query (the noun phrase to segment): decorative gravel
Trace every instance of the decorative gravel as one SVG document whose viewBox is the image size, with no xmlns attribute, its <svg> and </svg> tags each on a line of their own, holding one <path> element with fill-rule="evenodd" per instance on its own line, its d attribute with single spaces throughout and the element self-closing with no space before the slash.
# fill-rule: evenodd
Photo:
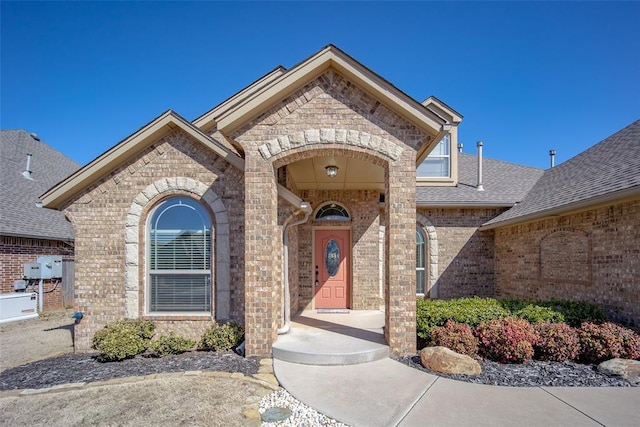
<svg viewBox="0 0 640 427">
<path fill-rule="evenodd" d="M 397 360 L 416 369 L 438 376 L 472 383 L 503 386 L 524 387 L 554 386 L 573 387 L 583 386 L 592 387 L 634 387 L 630 382 L 618 377 L 610 377 L 597 371 L 597 366 L 580 364 L 571 362 L 547 362 L 532 360 L 524 364 L 503 364 L 486 360 L 479 360 L 483 372 L 479 376 L 459 375 L 448 375 L 435 372 L 423 367 L 420 361 L 420 356 L 404 356 Z"/>
<path fill-rule="evenodd" d="M 58 357 L 42 360 L 6 370 L 0 373 L 0 390 L 24 389 L 29 388 L 38 389 L 66 383 L 99 381 L 122 377 L 141 376 L 165 372 L 175 372 L 200 370 L 205 371 L 240 372 L 248 376 L 257 373 L 259 366 L 259 361 L 254 359 L 241 357 L 233 353 L 195 352 L 189 352 L 178 355 L 171 355 L 161 358 L 155 358 L 138 356 L 134 358 L 116 362 L 105 363 L 96 361 L 96 355 L 86 354 L 70 354 Z"/>
<path fill-rule="evenodd" d="M 330 426 L 343 427 L 348 427 L 347 425 L 330 418 L 303 404 L 290 395 L 286 390 L 279 390 L 268 395 L 262 398 L 260 402 L 259 412 L 263 414 L 268 410 L 272 408 L 287 408 L 291 410 L 291 414 L 286 420 L 271 422 L 263 422 L 261 427 L 274 427 L 278 426 L 289 427 L 297 427 L 301 426 L 314 427 Z"/>
</svg>

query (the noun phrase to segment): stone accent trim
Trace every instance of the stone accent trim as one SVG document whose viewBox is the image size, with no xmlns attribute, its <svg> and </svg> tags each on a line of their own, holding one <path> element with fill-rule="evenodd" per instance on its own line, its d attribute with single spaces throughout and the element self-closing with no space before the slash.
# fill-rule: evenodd
<svg viewBox="0 0 640 427">
<path fill-rule="evenodd" d="M 352 146 L 368 149 L 379 153 L 392 160 L 397 160 L 400 156 L 402 149 L 400 146 L 379 136 L 356 130 L 336 129 L 330 128 L 328 129 L 309 129 L 278 137 L 278 138 L 270 140 L 258 147 L 261 156 L 266 160 L 283 152 L 307 146 L 319 144 L 334 144 Z"/>
<path fill-rule="evenodd" d="M 423 229 L 428 238 L 428 256 L 429 268 L 428 287 L 425 296 L 432 298 L 438 298 L 438 292 L 437 281 L 439 277 L 438 252 L 438 240 L 436 230 L 435 228 L 429 219 L 423 215 L 416 213 L 417 224 Z"/>
<path fill-rule="evenodd" d="M 189 193 L 199 197 L 209 206 L 215 217 L 215 313 L 217 319 L 228 319 L 230 312 L 230 285 L 231 279 L 230 262 L 229 222 L 226 208 L 221 198 L 203 183 L 186 177 L 173 177 L 158 180 L 144 189 L 134 200 L 127 215 L 125 225 L 125 280 L 126 284 L 125 297 L 127 318 L 138 318 L 140 314 L 139 302 L 140 288 L 139 278 L 140 228 L 143 213 L 156 197 L 165 194 L 175 194 L 175 190 Z"/>
</svg>

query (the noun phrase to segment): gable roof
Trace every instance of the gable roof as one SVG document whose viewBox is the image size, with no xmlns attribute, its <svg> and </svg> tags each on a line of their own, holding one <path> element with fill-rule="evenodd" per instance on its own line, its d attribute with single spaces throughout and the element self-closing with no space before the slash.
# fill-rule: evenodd
<svg viewBox="0 0 640 427">
<path fill-rule="evenodd" d="M 521 203 L 485 224 L 482 228 L 487 229 L 518 223 L 611 201 L 640 195 L 640 119 L 581 153 L 554 168 L 548 169 Z"/>
<path fill-rule="evenodd" d="M 335 46 L 329 45 L 309 58 L 284 73 L 282 68 L 278 68 L 222 104 L 194 121 L 195 125 L 203 129 L 209 128 L 215 124 L 220 132 L 228 135 L 275 103 L 319 76 L 330 68 L 334 69 L 410 122 L 428 134 L 436 137 L 431 145 L 435 144 L 443 131 L 443 125 L 449 124 L 446 119 L 412 98 Z M 457 113 L 442 103 L 437 106 L 446 112 L 445 116 L 460 117 Z"/>
<path fill-rule="evenodd" d="M 1 192 L 0 215 L 0 235 L 57 240 L 73 240 L 73 229 L 62 213 L 36 206 L 40 195 L 50 187 L 78 169 L 80 165 L 41 141 L 24 130 L 1 130 L 0 135 L 0 186 Z M 32 180 L 23 175 L 27 165 L 27 153 L 32 155 L 30 166 Z"/>
<path fill-rule="evenodd" d="M 458 153 L 458 184 L 454 187 L 417 186 L 416 202 L 419 207 L 432 206 L 455 206 L 510 207 L 523 200 L 528 192 L 543 174 L 544 170 L 483 157 L 483 183 L 484 191 L 477 191 L 478 156 L 465 153 Z"/>
<path fill-rule="evenodd" d="M 107 151 L 63 181 L 51 188 L 42 195 L 43 205 L 48 208 L 58 209 L 67 201 L 98 180 L 112 171 L 125 161 L 143 150 L 156 140 L 175 129 L 180 129 L 239 169 L 244 171 L 244 160 L 217 141 L 204 133 L 173 111 L 168 110 L 146 125 Z"/>
</svg>

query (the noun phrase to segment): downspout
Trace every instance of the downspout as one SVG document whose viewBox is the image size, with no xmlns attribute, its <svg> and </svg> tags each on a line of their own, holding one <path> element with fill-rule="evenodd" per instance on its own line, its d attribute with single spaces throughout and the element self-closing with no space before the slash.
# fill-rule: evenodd
<svg viewBox="0 0 640 427">
<path fill-rule="evenodd" d="M 307 221 L 312 211 L 310 204 L 308 202 L 300 201 L 300 210 L 304 212 L 304 217 L 298 220 L 285 224 L 283 228 L 283 309 L 283 317 L 284 323 L 282 327 L 277 330 L 277 334 L 280 335 L 288 333 L 290 329 L 290 319 L 291 315 L 290 310 L 290 298 L 288 274 L 289 261 L 288 256 L 288 231 L 289 227 L 299 225 Z"/>
</svg>

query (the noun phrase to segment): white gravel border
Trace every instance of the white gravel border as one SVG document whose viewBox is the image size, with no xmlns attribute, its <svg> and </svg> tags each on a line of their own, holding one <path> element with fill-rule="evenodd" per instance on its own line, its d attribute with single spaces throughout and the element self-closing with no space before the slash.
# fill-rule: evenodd
<svg viewBox="0 0 640 427">
<path fill-rule="evenodd" d="M 296 427 L 320 427 L 325 426 L 348 427 L 349 426 L 328 417 L 305 405 L 296 399 L 283 389 L 272 393 L 262 398 L 260 402 L 259 409 L 260 414 L 263 414 L 267 409 L 277 407 L 290 409 L 292 413 L 290 417 L 283 421 L 271 422 L 262 422 L 262 427 L 274 427 L 279 426 Z"/>
</svg>

